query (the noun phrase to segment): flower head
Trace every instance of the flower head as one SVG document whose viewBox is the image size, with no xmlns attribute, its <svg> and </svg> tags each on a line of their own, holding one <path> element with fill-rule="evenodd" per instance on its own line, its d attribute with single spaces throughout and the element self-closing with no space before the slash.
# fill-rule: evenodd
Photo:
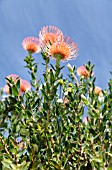
<svg viewBox="0 0 112 170">
<path fill-rule="evenodd" d="M 15 74 L 10 74 L 12 75 L 9 75 L 5 78 L 12 79 L 15 83 L 19 77 L 20 80 L 20 77 L 19 76 Z"/>
<path fill-rule="evenodd" d="M 103 96 L 102 90 L 103 89 L 97 86 L 95 86 L 94 91 L 94 93 L 100 96 Z"/>
<path fill-rule="evenodd" d="M 59 37 L 63 35 L 62 34 L 61 30 L 54 26 L 46 26 L 42 28 L 39 33 L 39 39 L 42 46 L 44 46 L 48 43 L 52 44 L 58 42 L 58 39 L 61 38 Z"/>
<path fill-rule="evenodd" d="M 86 68 L 85 66 L 81 66 L 77 69 L 77 73 L 79 76 L 83 76 L 87 78 L 88 76 L 89 78 L 90 73 L 89 72 Z M 94 75 L 93 71 L 92 73 L 92 77 Z"/>
<path fill-rule="evenodd" d="M 56 58 L 60 56 L 61 60 L 64 61 L 72 59 L 75 59 L 78 55 L 78 47 L 76 43 L 72 41 L 73 40 L 69 37 L 67 37 L 63 36 L 59 41 L 55 43 L 51 46 L 50 45 L 49 52 L 49 56 L 50 54 L 53 58 L 57 59 Z"/>
<path fill-rule="evenodd" d="M 27 91 L 31 89 L 31 87 L 30 83 L 25 80 L 21 79 L 20 86 L 20 91 L 23 92 Z"/>
<path fill-rule="evenodd" d="M 20 77 L 19 76 L 15 74 L 10 74 L 12 75 L 9 75 L 5 78 L 12 79 L 12 81 L 16 83 L 19 78 L 20 80 Z M 3 87 L 3 91 L 7 93 L 8 94 L 10 94 L 9 86 L 7 84 Z M 10 85 L 10 86 L 12 85 L 8 82 Z M 7 81 L 7 80 L 6 79 L 6 81 Z"/>
<path fill-rule="evenodd" d="M 32 37 L 28 37 L 24 39 L 22 43 L 22 45 L 24 49 L 33 53 L 37 53 L 40 52 L 41 48 L 40 49 L 40 44 L 38 38 Z"/>
<path fill-rule="evenodd" d="M 10 93 L 9 90 L 9 86 L 7 84 L 3 87 L 3 91 L 8 94 Z"/>
<path fill-rule="evenodd" d="M 29 83 L 25 80 L 21 79 L 18 75 L 14 74 L 10 74 L 12 75 L 9 75 L 5 78 L 12 79 L 14 83 L 17 83 L 17 80 L 20 79 L 20 86 L 19 93 L 21 96 L 22 93 L 31 89 L 31 87 L 30 83 Z M 3 91 L 7 93 L 8 94 L 10 94 L 10 91 L 9 86 L 10 85 L 6 84 L 3 89 Z M 8 82 L 10 84 L 11 88 L 12 86 L 13 85 Z"/>
</svg>

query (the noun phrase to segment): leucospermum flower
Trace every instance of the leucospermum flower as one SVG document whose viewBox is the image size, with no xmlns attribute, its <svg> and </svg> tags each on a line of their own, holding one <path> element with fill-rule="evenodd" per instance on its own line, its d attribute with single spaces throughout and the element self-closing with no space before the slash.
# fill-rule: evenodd
<svg viewBox="0 0 112 170">
<path fill-rule="evenodd" d="M 69 37 L 67 37 L 63 36 L 59 41 L 53 44 L 53 45 L 49 47 L 49 55 L 50 55 L 55 59 L 59 56 L 61 57 L 59 58 L 63 61 L 69 60 L 71 59 L 75 59 L 78 55 L 78 47 L 76 43 L 72 41 L 73 40 Z"/>
<path fill-rule="evenodd" d="M 11 79 L 15 82 L 18 81 L 16 80 L 21 78 L 19 76 L 15 74 L 10 74 L 12 75 L 8 75 L 6 78 Z"/>
<path fill-rule="evenodd" d="M 8 94 L 10 94 L 9 90 L 9 86 L 7 84 L 3 87 L 3 91 Z"/>
<path fill-rule="evenodd" d="M 77 69 L 77 73 L 80 77 L 81 76 L 87 77 L 88 73 L 87 69 L 83 66 L 81 66 Z"/>
<path fill-rule="evenodd" d="M 95 86 L 94 91 L 94 93 L 100 96 L 103 96 L 102 88 L 101 88 L 97 86 Z"/>
<path fill-rule="evenodd" d="M 10 74 L 12 75 L 9 75 L 5 78 L 12 79 L 12 81 L 16 83 L 19 78 L 20 80 L 20 77 L 19 76 L 15 74 Z M 10 93 L 9 88 L 10 87 L 6 84 L 3 89 L 3 91 L 7 93 L 8 95 Z M 9 81 L 8 83 L 10 84 Z M 6 79 L 6 81 L 7 81 L 7 80 Z"/>
<path fill-rule="evenodd" d="M 94 91 L 91 87 L 90 89 L 90 93 L 92 93 L 93 90 L 94 93 L 95 94 L 99 96 L 99 97 L 103 97 L 103 95 L 102 88 L 98 86 L 95 86 L 94 89 Z"/>
<path fill-rule="evenodd" d="M 28 37 L 24 39 L 22 43 L 22 45 L 25 50 L 33 53 L 37 53 L 41 51 L 39 40 L 38 38 L 32 37 Z"/>
<path fill-rule="evenodd" d="M 21 79 L 20 84 L 20 88 L 21 92 L 26 92 L 31 89 L 31 87 L 30 83 L 25 80 Z"/>
<path fill-rule="evenodd" d="M 59 42 L 58 41 L 61 35 L 62 36 L 63 35 L 61 30 L 54 26 L 46 26 L 42 28 L 39 33 L 39 40 L 42 46 L 42 47 L 46 45 L 48 42 L 51 46 L 53 43 Z"/>
<path fill-rule="evenodd" d="M 12 79 L 12 81 L 16 83 L 19 78 L 20 80 L 20 87 L 19 92 L 20 96 L 23 92 L 25 92 L 31 89 L 31 87 L 30 83 L 29 83 L 25 80 L 21 79 L 18 75 L 14 74 L 10 74 L 12 75 L 9 75 L 5 78 Z M 7 93 L 8 94 L 10 94 L 9 86 L 6 84 L 3 89 L 3 91 Z M 9 84 L 10 84 L 10 83 L 9 82 Z M 12 85 L 11 84 L 11 86 L 12 86 Z"/>
<path fill-rule="evenodd" d="M 89 72 L 86 68 L 85 66 L 80 66 L 77 70 L 78 77 L 79 76 L 83 76 L 87 78 L 88 76 L 89 78 L 90 73 Z M 92 77 L 94 75 L 93 71 L 92 73 Z"/>
</svg>

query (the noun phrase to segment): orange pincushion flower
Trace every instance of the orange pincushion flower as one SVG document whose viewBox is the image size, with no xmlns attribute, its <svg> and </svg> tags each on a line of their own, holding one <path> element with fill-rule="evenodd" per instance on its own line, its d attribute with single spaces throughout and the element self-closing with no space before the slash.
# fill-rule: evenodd
<svg viewBox="0 0 112 170">
<path fill-rule="evenodd" d="M 31 87 L 30 83 L 29 83 L 25 80 L 22 79 L 20 83 L 20 91 L 23 92 L 27 91 L 31 89 Z"/>
<path fill-rule="evenodd" d="M 65 61 L 71 59 L 75 59 L 78 55 L 78 47 L 76 43 L 72 41 L 73 40 L 69 37 L 63 37 L 65 36 L 61 37 L 60 41 L 55 43 L 51 46 L 50 45 L 49 51 L 49 55 L 53 56 L 53 58 L 56 58 L 57 55 L 60 55 L 61 56 L 61 60 Z"/>
<path fill-rule="evenodd" d="M 81 66 L 77 69 L 77 73 L 79 76 L 83 76 L 87 78 L 88 76 L 89 78 L 90 73 L 89 72 L 86 68 L 85 66 Z M 93 71 L 92 73 L 92 77 L 94 75 Z"/>
<path fill-rule="evenodd" d="M 61 30 L 54 26 L 46 26 L 42 28 L 39 33 L 39 39 L 42 46 L 45 46 L 47 44 L 45 43 L 50 43 L 52 45 L 54 43 L 59 41 L 57 40 L 61 37 L 59 36 L 62 36 L 62 34 Z"/>
<path fill-rule="evenodd" d="M 77 69 L 77 73 L 79 76 L 84 75 L 82 76 L 87 77 L 89 73 L 85 67 L 86 66 L 81 66 Z"/>
<path fill-rule="evenodd" d="M 98 95 L 103 96 L 102 90 L 103 89 L 97 86 L 95 86 L 94 91 L 94 93 Z"/>
<path fill-rule="evenodd" d="M 32 53 L 36 53 L 40 52 L 41 48 L 40 49 L 40 44 L 38 38 L 32 37 L 28 37 L 24 39 L 22 43 L 23 48 L 28 51 L 31 51 Z"/>
</svg>

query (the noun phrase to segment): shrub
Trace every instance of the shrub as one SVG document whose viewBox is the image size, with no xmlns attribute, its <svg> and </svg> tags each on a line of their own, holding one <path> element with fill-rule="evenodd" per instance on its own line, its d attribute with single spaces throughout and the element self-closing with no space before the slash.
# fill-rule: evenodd
<svg viewBox="0 0 112 170">
<path fill-rule="evenodd" d="M 43 58 L 45 69 L 40 81 L 37 76 L 38 70 L 38 64 L 33 56 L 33 53 L 39 51 L 35 43 L 39 46 L 38 41 L 31 38 L 27 39 L 28 49 L 26 45 L 24 48 L 28 51 L 28 55 L 24 60 L 29 73 L 31 76 L 31 91 L 29 83 L 28 90 L 26 90 L 27 83 L 23 83 L 24 89 L 20 94 L 21 88 L 21 79 L 18 75 L 14 80 L 13 76 L 6 78 L 7 85 L 9 89 L 8 94 L 5 98 L 1 89 L 0 112 L 0 168 L 4 170 L 56 170 L 101 170 L 112 169 L 111 161 L 112 155 L 112 80 L 109 79 L 108 88 L 104 90 L 95 86 L 95 80 L 96 78 L 93 73 L 93 65 L 89 62 L 81 68 L 87 69 L 87 74 L 80 74 L 77 77 L 77 70 L 76 66 L 67 65 L 68 71 L 68 78 L 65 78 L 62 72 L 63 67 L 60 66 L 60 62 L 71 58 L 70 53 L 66 55 L 63 52 L 68 41 L 62 38 L 61 31 L 58 30 L 58 36 L 61 42 L 59 42 L 56 36 L 56 42 L 46 41 L 48 49 L 41 43 L 41 54 Z M 56 64 L 53 65 L 49 62 L 51 57 L 48 50 L 53 46 L 52 55 L 55 50 L 56 54 L 52 57 L 56 59 Z M 73 48 L 71 46 L 76 58 L 78 49 L 76 44 L 72 42 Z M 54 36 L 54 28 L 50 27 L 49 32 L 50 38 Z M 40 33 L 42 38 L 43 30 Z M 44 30 L 49 28 L 45 26 Z"/>
</svg>

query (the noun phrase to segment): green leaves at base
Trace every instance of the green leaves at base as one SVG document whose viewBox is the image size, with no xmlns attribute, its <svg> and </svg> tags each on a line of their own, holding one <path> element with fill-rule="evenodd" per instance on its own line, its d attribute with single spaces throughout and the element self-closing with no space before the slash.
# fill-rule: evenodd
<svg viewBox="0 0 112 170">
<path fill-rule="evenodd" d="M 17 164 L 17 165 L 12 163 L 12 161 L 8 159 L 6 159 L 4 158 L 2 162 L 3 166 L 2 170 L 28 170 L 28 168 L 30 164 L 30 162 L 23 161 L 21 164 Z"/>
</svg>

